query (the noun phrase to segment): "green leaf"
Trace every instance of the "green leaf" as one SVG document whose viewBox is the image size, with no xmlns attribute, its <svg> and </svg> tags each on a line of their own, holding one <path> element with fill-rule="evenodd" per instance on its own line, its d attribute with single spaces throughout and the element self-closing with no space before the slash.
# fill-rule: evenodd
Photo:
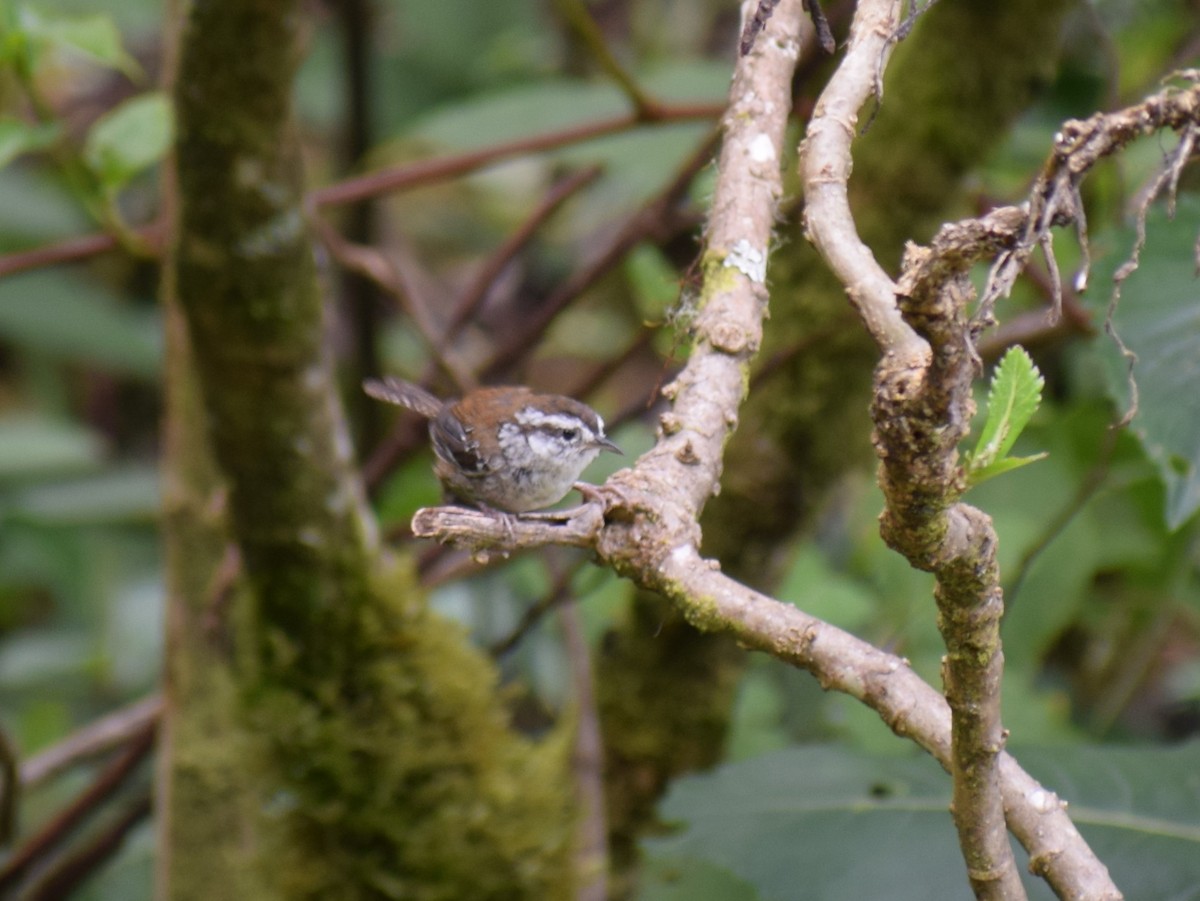
<svg viewBox="0 0 1200 901">
<path fill-rule="evenodd" d="M 678 272 L 660 248 L 647 243 L 637 246 L 625 259 L 624 268 L 640 315 L 649 323 L 659 323 L 665 318 L 667 311 L 677 301 L 680 291 Z"/>
<path fill-rule="evenodd" d="M 162 339 L 160 317 L 155 307 L 135 308 L 122 304 L 95 279 L 79 279 L 61 271 L 42 270 L 23 273 L 0 280 L 0 336 L 13 343 L 79 364 L 93 364 L 109 370 L 149 379 L 157 378 L 162 360 Z"/>
<path fill-rule="evenodd" d="M 57 123 L 30 124 L 8 117 L 0 119 L 0 167 L 6 166 L 14 159 L 22 154 L 42 149 L 52 144 L 60 135 L 60 128 Z"/>
<path fill-rule="evenodd" d="M 1012 347 L 1004 356 L 994 372 L 989 393 L 986 419 L 974 451 L 967 456 L 966 464 L 969 485 L 974 485 L 988 478 L 1037 460 L 1040 456 L 1024 458 L 1010 465 L 1004 462 L 1008 453 L 1040 404 L 1044 380 L 1024 348 Z"/>
<path fill-rule="evenodd" d="M 84 148 L 84 159 L 109 191 L 117 191 L 136 175 L 160 161 L 169 149 L 173 132 L 173 115 L 168 97 L 162 92 L 150 92 L 127 100 L 110 111 L 93 125 L 87 137 Z"/>
<path fill-rule="evenodd" d="M 0 481 L 12 481 L 78 471 L 98 466 L 102 461 L 103 443 L 97 435 L 81 425 L 25 414 L 15 414 L 0 418 Z"/>
<path fill-rule="evenodd" d="M 967 899 L 970 895 L 949 812 L 949 779 L 929 757 L 877 758 L 844 748 L 813 746 L 790 749 L 722 767 L 710 773 L 678 780 L 660 809 L 663 819 L 682 823 L 686 827 L 674 836 L 645 843 L 652 860 L 694 860 L 725 869 L 772 901 L 802 897 L 808 901 L 859 899 Z M 920 873 L 913 872 L 912 862 L 920 860 Z"/>
<path fill-rule="evenodd" d="M 4 506 L 4 512 L 11 519 L 46 526 L 72 526 L 84 524 L 141 523 L 154 522 L 160 510 L 160 496 L 157 471 L 151 467 L 141 466 L 107 471 L 91 476 L 51 482 L 16 491 Z"/>
<path fill-rule="evenodd" d="M 807 746 L 758 757 L 677 781 L 661 808 L 662 817 L 682 825 L 678 833 L 644 843 L 651 860 L 679 864 L 692 859 L 727 871 L 772 901 L 802 897 L 809 901 L 843 901 L 848 898 L 911 901 L 972 898 L 949 812 L 950 778 L 928 757 L 871 756 L 842 747 Z M 1169 749 L 1056 748 L 1051 751 L 1016 751 L 1017 758 L 1067 802 L 1074 821 L 1130 900 L 1193 896 L 1200 852 L 1200 782 L 1196 777 L 1197 746 Z M 1054 898 L 1046 884 L 1025 873 L 1026 858 L 1018 847 L 1018 862 L 1030 899 Z"/>
<path fill-rule="evenodd" d="M 763 897 L 751 887 L 725 870 L 705 862 L 686 859 L 678 861 L 669 861 L 661 858 L 652 860 L 641 877 L 641 887 L 637 897 L 639 901 L 759 901 Z"/>
<path fill-rule="evenodd" d="M 1166 488 L 1166 522 L 1171 529 L 1178 528 L 1200 510 L 1200 379 L 1195 361 L 1200 360 L 1200 286 L 1194 269 L 1196 225 L 1200 220 L 1200 197 L 1181 193 L 1174 221 L 1159 204 L 1147 217 L 1147 240 L 1138 270 L 1125 281 L 1114 319 L 1115 330 L 1138 358 L 1132 373 L 1139 390 L 1139 405 L 1131 428 L 1153 461 Z M 1136 237 L 1132 225 L 1109 236 L 1106 243 L 1117 248 L 1096 266 L 1092 302 L 1101 320 L 1111 292 L 1112 273 L 1123 264 Z M 1102 362 L 1108 392 L 1121 411 L 1129 408 L 1128 365 L 1111 339 L 1101 335 L 1092 344 Z"/>
<path fill-rule="evenodd" d="M 38 56 L 46 52 L 70 51 L 78 53 L 106 67 L 121 71 L 132 79 L 141 78 L 141 70 L 136 60 L 125 51 L 117 28 L 111 17 L 105 14 L 94 14 L 77 16 L 49 15 L 26 6 L 19 11 L 19 27 L 30 44 L 39 48 Z"/>
</svg>

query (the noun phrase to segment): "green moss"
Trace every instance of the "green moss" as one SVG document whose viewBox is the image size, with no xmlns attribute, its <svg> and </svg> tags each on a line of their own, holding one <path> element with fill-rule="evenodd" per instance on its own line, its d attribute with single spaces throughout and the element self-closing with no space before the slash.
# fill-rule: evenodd
<svg viewBox="0 0 1200 901">
<path fill-rule="evenodd" d="M 680 602 L 685 619 L 697 630 L 707 633 L 724 631 L 727 627 L 727 621 L 719 612 L 714 599 L 702 596 L 689 595 Z"/>
<path fill-rule="evenodd" d="M 251 747 L 237 721 L 237 690 L 228 670 L 212 664 L 202 674 L 204 692 L 200 698 L 193 698 L 185 712 L 172 716 L 169 760 L 162 760 L 171 801 L 170 815 L 160 826 L 161 845 L 169 871 L 170 897 L 176 901 L 207 901 L 213 897 L 213 873 L 220 872 L 223 897 L 266 899 L 274 897 L 256 867 L 257 840 L 254 825 L 257 815 L 253 782 L 255 771 Z"/>
<path fill-rule="evenodd" d="M 408 575 L 396 570 L 375 586 L 371 600 L 353 614 L 359 635 L 356 665 L 333 680 L 320 672 L 252 687 L 247 714 L 263 768 L 267 847 L 261 862 L 281 881 L 284 897 L 300 899 L 402 898 L 417 901 L 456 901 L 460 899 L 556 899 L 569 897 L 573 812 L 566 770 L 569 748 L 563 733 L 539 744 L 512 735 L 496 695 L 494 669 L 467 642 L 459 629 L 403 602 L 413 587 Z"/>
</svg>

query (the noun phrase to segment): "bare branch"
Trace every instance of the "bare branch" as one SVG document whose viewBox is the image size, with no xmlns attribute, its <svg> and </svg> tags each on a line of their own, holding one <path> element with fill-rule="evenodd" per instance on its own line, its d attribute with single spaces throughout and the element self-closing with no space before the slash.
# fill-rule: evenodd
<svg viewBox="0 0 1200 901">
<path fill-rule="evenodd" d="M 523 247 L 527 245 L 539 227 L 569 199 L 596 179 L 602 172 L 601 166 L 590 166 L 560 180 L 549 190 L 538 205 L 525 220 L 485 262 L 458 300 L 436 348 L 439 353 L 443 352 L 476 313 L 499 276 Z"/>
<path fill-rule="evenodd" d="M 70 897 L 73 891 L 120 850 L 125 839 L 136 826 L 150 817 L 152 810 L 152 795 L 147 789 L 142 792 L 96 834 L 58 859 L 38 881 L 21 895 L 22 901 L 52 901 Z"/>
<path fill-rule="evenodd" d="M 310 199 L 319 206 L 347 203 L 417 185 L 425 185 L 455 178 L 511 158 L 554 149 L 633 129 L 647 123 L 636 111 L 607 119 L 594 121 L 455 155 L 402 164 L 323 187 L 313 192 Z M 722 108 L 713 104 L 698 103 L 694 104 L 661 104 L 656 110 L 655 123 L 712 119 L 721 114 Z"/>
<path fill-rule="evenodd" d="M 85 259 L 95 255 L 117 249 L 123 246 L 115 235 L 105 232 L 96 232 L 68 238 L 57 243 L 44 245 L 0 256 L 0 277 L 38 268 Z M 161 240 L 162 226 L 157 224 L 140 228 L 139 237 L 152 247 Z"/>
<path fill-rule="evenodd" d="M 1000 719 L 1001 654 L 999 628 L 1003 605 L 995 557 L 996 538 L 988 516 L 956 502 L 964 487 L 955 449 L 968 430 L 973 407 L 971 388 L 978 356 L 964 310 L 971 291 L 961 259 L 948 264 L 935 292 L 914 292 L 909 285 L 895 286 L 858 235 L 847 198 L 858 109 L 872 94 L 881 95 L 882 71 L 897 33 L 901 3 L 879 0 L 858 5 L 848 53 L 819 100 L 804 143 L 805 223 L 810 238 L 847 290 L 848 297 L 884 354 L 877 372 L 873 419 L 886 507 L 881 522 L 884 539 L 916 567 L 935 572 L 940 629 L 948 648 L 942 674 L 952 715 L 953 814 L 972 886 L 978 898 L 1021 899 L 1025 896 L 1008 839 L 997 762 L 1005 738 Z M 908 256 L 930 262 L 915 247 Z"/>
<path fill-rule="evenodd" d="M 1157 179 L 1145 203 L 1149 203 L 1163 188 L 1175 183 L 1180 169 L 1192 154 L 1194 130 L 1200 118 L 1200 69 L 1179 73 L 1179 77 L 1191 82 L 1187 88 L 1168 88 L 1142 102 L 1113 113 L 1099 113 L 1085 120 L 1069 120 L 1056 136 L 1052 155 L 1032 189 L 1024 210 L 1025 220 L 1013 246 L 998 257 L 981 298 L 981 318 L 988 319 L 993 302 L 1009 293 L 1018 274 L 1024 269 L 1033 250 L 1042 243 L 1053 226 L 1078 222 L 1082 212 L 1078 188 L 1083 177 L 1102 159 L 1124 148 L 1138 138 L 1166 128 L 1181 132 L 1181 142 L 1175 153 L 1166 161 L 1163 176 Z M 1078 277 L 1086 283 L 1086 270 Z M 1086 231 L 1081 236 L 1086 250 Z"/>
<path fill-rule="evenodd" d="M 81 824 L 125 784 L 139 763 L 148 756 L 155 742 L 157 728 L 154 723 L 142 725 L 127 745 L 99 774 L 90 786 L 12 853 L 0 869 L 0 890 L 5 892 L 19 882 L 41 858 L 63 843 Z"/>
<path fill-rule="evenodd" d="M 592 547 L 603 524 L 603 513 L 598 505 L 589 504 L 558 514 L 529 514 L 519 517 L 455 506 L 449 507 L 423 508 L 414 515 L 412 526 L 414 537 L 435 539 L 472 550 L 478 559 L 486 560 L 492 550 L 505 554 L 525 548 L 539 547 L 549 544 L 583 547 Z"/>
<path fill-rule="evenodd" d="M 605 806 L 603 742 L 597 705 L 592 662 L 580 614 L 576 606 L 569 604 L 562 608 L 560 617 L 570 669 L 573 702 L 578 720 L 575 736 L 572 766 L 581 808 L 576 851 L 578 887 L 574 901 L 605 901 L 608 897 L 608 832 Z"/>
<path fill-rule="evenodd" d="M 881 67 L 889 55 L 899 18 L 900 0 L 867 0 L 858 6 L 846 55 L 823 92 L 812 117 L 802 149 L 802 173 L 805 185 L 804 223 L 807 235 L 846 288 L 849 299 L 883 352 L 917 360 L 928 352 L 924 342 L 903 322 L 895 301 L 895 286 L 858 235 L 849 207 L 848 182 L 851 169 L 850 143 L 856 137 L 859 108 L 875 93 Z"/>
<path fill-rule="evenodd" d="M 25 761 L 21 767 L 20 777 L 22 785 L 27 788 L 34 787 L 80 761 L 106 752 L 129 739 L 143 729 L 156 723 L 161 715 L 163 703 L 161 695 L 153 694 L 91 722 L 63 740 Z"/>
<path fill-rule="evenodd" d="M 650 123 L 635 112 L 566 128 L 462 153 L 404 163 L 323 186 L 309 193 L 307 201 L 311 206 L 322 207 L 353 203 L 385 194 L 456 178 L 514 157 L 556 149 L 635 129 Z M 0 255 L 0 277 L 37 268 L 85 259 L 122 248 L 119 237 L 107 232 L 93 232 L 69 238 L 57 243 Z M 722 113 L 724 106 L 704 103 L 658 104 L 655 109 L 654 124 L 714 119 Z M 133 234 L 146 249 L 160 253 L 164 226 L 161 221 L 134 229 Z"/>
<path fill-rule="evenodd" d="M 648 236 L 660 235 L 678 221 L 677 209 L 697 174 L 709 164 L 717 136 L 715 132 L 704 140 L 681 166 L 670 183 L 631 216 L 615 231 L 597 241 L 590 260 L 570 275 L 504 343 L 493 351 L 492 357 L 482 369 L 485 380 L 499 375 L 528 352 L 561 312 L 615 266 L 631 250 Z"/>
<path fill-rule="evenodd" d="M 849 694 L 874 709 L 897 735 L 914 740 L 948 770 L 952 767 L 951 720 L 947 700 L 914 673 L 906 661 L 802 611 L 755 591 L 720 573 L 718 563 L 700 557 L 692 540 L 693 524 L 680 517 L 655 527 L 644 520 L 634 533 L 640 545 L 631 553 L 623 536 L 607 541 L 610 531 L 622 532 L 626 526 L 614 517 L 656 502 L 651 496 L 628 497 L 612 503 L 613 524 L 606 530 L 597 504 L 571 511 L 575 525 L 566 544 L 584 544 L 583 535 L 594 527 L 602 562 L 612 565 L 643 587 L 669 596 L 698 629 L 729 633 L 747 648 L 760 650 L 811 672 L 824 688 Z M 1030 854 L 1033 871 L 1046 878 L 1062 898 L 1116 901 L 1122 896 L 1069 818 L 1065 803 L 1027 774 L 1012 757 L 999 754 L 999 785 L 1010 829 Z M 555 536 L 554 526 L 517 516 L 506 522 L 495 515 L 455 507 L 420 510 L 413 530 L 426 537 L 463 540 L 474 546 L 486 542 L 494 552 L 530 547 Z"/>
</svg>

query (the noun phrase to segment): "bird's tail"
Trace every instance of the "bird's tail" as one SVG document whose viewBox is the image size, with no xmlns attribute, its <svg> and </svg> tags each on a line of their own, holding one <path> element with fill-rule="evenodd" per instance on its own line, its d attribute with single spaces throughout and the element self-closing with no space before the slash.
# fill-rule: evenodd
<svg viewBox="0 0 1200 901">
<path fill-rule="evenodd" d="M 399 405 L 430 419 L 436 418 L 442 407 L 442 402 L 420 386 L 392 376 L 387 376 L 382 379 L 366 379 L 362 385 L 365 393 L 378 400 Z"/>
</svg>

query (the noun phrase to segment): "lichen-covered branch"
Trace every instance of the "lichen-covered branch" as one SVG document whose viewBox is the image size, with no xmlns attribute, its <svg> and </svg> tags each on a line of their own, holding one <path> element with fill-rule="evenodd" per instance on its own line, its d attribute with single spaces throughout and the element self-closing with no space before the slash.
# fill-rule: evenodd
<svg viewBox="0 0 1200 901">
<path fill-rule="evenodd" d="M 1196 130 L 1200 125 L 1200 69 L 1178 74 L 1188 84 L 1181 88 L 1169 87 L 1139 103 L 1112 113 L 1099 113 L 1085 120 L 1068 120 L 1056 136 L 1053 151 L 1038 178 L 1023 209 L 1024 216 L 1016 241 L 997 256 L 981 299 L 981 318 L 988 319 L 995 300 L 1006 295 L 1038 246 L 1046 249 L 1048 262 L 1052 260 L 1050 237 L 1052 227 L 1075 224 L 1083 252 L 1084 266 L 1077 279 L 1081 286 L 1087 284 L 1088 240 L 1079 186 L 1083 178 L 1100 160 L 1119 151 L 1137 139 L 1168 128 L 1180 133 L 1183 152 L 1164 168 L 1164 176 L 1146 198 L 1140 215 L 1163 187 L 1176 185 L 1179 171 L 1192 155 Z"/>
<path fill-rule="evenodd" d="M 842 630 L 743 585 L 720 572 L 717 562 L 701 558 L 693 541 L 694 523 L 684 516 L 652 520 L 653 510 L 669 514 L 677 508 L 661 507 L 654 495 L 631 497 L 627 489 L 623 500 L 612 498 L 612 517 L 626 516 L 631 507 L 645 511 L 635 522 L 605 522 L 597 506 L 570 519 L 587 528 L 603 563 L 613 565 L 645 588 L 659 591 L 674 601 L 696 628 L 730 634 L 746 647 L 760 650 L 812 672 L 824 688 L 849 694 L 874 709 L 897 735 L 913 740 L 949 770 L 952 765 L 950 710 L 944 697 L 918 677 L 903 658 L 879 649 Z M 1000 788 L 1010 828 L 1030 855 L 1032 870 L 1047 879 L 1061 898 L 1094 901 L 1116 901 L 1121 895 L 1068 816 L 1065 802 L 1028 775 L 1012 757 L 1000 754 Z M 554 538 L 545 523 L 521 518 L 509 523 L 510 536 L 503 538 L 503 525 L 495 517 L 478 539 L 471 534 L 485 514 L 454 507 L 423 509 L 414 521 L 414 532 L 420 537 L 452 541 L 470 547 L 528 547 Z"/>
<path fill-rule="evenodd" d="M 978 510 L 956 503 L 964 487 L 955 449 L 967 432 L 974 409 L 971 392 L 976 358 L 964 306 L 971 289 L 963 274 L 944 291 L 907 298 L 902 310 L 895 286 L 858 235 L 847 200 L 852 146 L 859 110 L 870 96 L 881 94 L 882 69 L 896 31 L 901 3 L 880 0 L 858 6 L 848 54 L 826 87 L 809 126 L 804 151 L 807 231 L 844 286 L 856 310 L 884 353 L 877 370 L 872 415 L 886 507 L 881 522 L 884 540 L 917 567 L 935 573 L 938 623 L 947 647 L 942 679 L 952 715 L 950 770 L 953 781 L 953 814 L 971 885 L 979 898 L 1020 899 L 1025 897 L 1008 839 L 999 781 L 999 756 L 1005 739 L 1000 717 L 1002 662 L 999 628 L 1003 607 L 991 520 Z"/>
<path fill-rule="evenodd" d="M 976 362 L 964 308 L 969 286 L 956 281 L 935 295 L 904 299 L 905 316 L 932 345 L 931 365 L 924 369 L 894 366 L 887 359 L 879 366 L 872 412 L 885 506 L 880 528 L 887 543 L 918 567 L 935 573 L 939 628 L 948 649 L 943 664 L 944 691 L 952 713 L 953 814 L 971 883 L 978 898 L 1017 899 L 1025 897 L 1008 839 L 999 778 L 999 757 L 1005 738 L 1000 716 L 1000 693 L 1003 661 L 999 626 L 1004 607 L 996 558 L 997 540 L 989 516 L 957 500 L 964 487 L 955 447 L 968 431 L 974 407 L 971 391 Z"/>
<path fill-rule="evenodd" d="M 908 359 L 921 357 L 927 351 L 922 340 L 903 321 L 896 306 L 893 282 L 858 235 L 850 210 L 848 185 L 851 168 L 850 144 L 857 135 L 858 115 L 865 102 L 880 90 L 882 67 L 891 49 L 902 5 L 898 0 L 866 0 L 858 5 L 845 57 L 819 99 L 802 146 L 802 173 L 805 185 L 805 227 L 807 235 L 845 287 L 850 301 L 882 351 Z"/>
</svg>

